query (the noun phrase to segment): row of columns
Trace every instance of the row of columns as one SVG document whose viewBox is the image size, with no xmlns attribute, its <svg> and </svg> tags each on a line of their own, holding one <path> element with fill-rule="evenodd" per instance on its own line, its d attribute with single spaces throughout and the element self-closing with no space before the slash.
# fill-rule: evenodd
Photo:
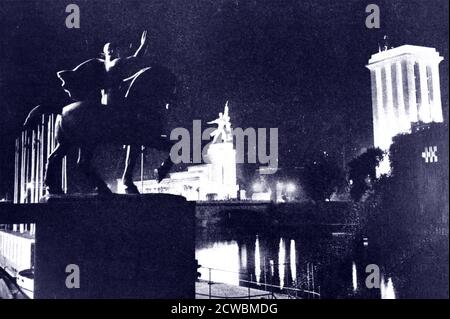
<svg viewBox="0 0 450 319">
<path fill-rule="evenodd" d="M 40 123 L 35 129 L 23 131 L 20 137 L 16 139 L 15 148 L 15 169 L 14 192 L 14 203 L 37 203 L 45 195 L 44 182 L 45 167 L 49 156 L 57 146 L 56 135 L 56 116 L 52 114 L 48 116 L 42 115 Z M 61 178 L 63 191 L 67 190 L 66 166 L 67 166 L 66 158 L 64 158 L 62 164 L 62 174 Z"/>
<path fill-rule="evenodd" d="M 438 61 L 427 63 L 416 60 L 412 58 L 405 58 L 394 61 L 380 63 L 371 67 L 372 87 L 374 133 L 375 145 L 384 149 L 388 149 L 391 143 L 392 137 L 400 133 L 407 133 L 411 128 L 411 123 L 420 121 L 426 123 L 443 121 L 440 91 Z"/>
<path fill-rule="evenodd" d="M 56 136 L 56 115 L 42 115 L 39 124 L 35 129 L 23 131 L 19 137 L 15 140 L 14 203 L 38 203 L 41 198 L 45 195 L 44 181 L 45 167 L 49 156 L 53 151 L 57 145 Z M 14 232 L 27 233 L 33 236 L 35 232 L 35 224 L 15 224 L 11 226 Z M 62 189 L 67 192 L 67 174 L 66 172 L 67 162 L 65 157 L 62 163 Z"/>
</svg>

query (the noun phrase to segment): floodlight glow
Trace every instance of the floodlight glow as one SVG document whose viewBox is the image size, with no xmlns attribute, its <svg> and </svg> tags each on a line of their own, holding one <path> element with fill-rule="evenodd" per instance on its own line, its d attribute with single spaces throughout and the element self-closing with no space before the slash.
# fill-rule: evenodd
<svg viewBox="0 0 450 319">
<path fill-rule="evenodd" d="M 253 191 L 258 192 L 262 191 L 262 184 L 259 182 L 255 182 L 253 185 Z"/>
<path fill-rule="evenodd" d="M 286 187 L 287 192 L 291 193 L 296 191 L 296 187 L 295 184 L 291 183 L 288 183 Z"/>
</svg>

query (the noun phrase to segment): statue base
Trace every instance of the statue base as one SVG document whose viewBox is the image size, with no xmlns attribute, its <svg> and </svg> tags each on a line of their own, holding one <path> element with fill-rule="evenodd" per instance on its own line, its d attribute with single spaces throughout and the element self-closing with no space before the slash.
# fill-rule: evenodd
<svg viewBox="0 0 450 319">
<path fill-rule="evenodd" d="M 35 275 L 35 298 L 140 298 L 163 299 L 195 298 L 196 265 L 195 256 L 195 203 L 185 201 L 184 197 L 165 194 L 125 195 L 114 194 L 109 196 L 93 195 L 54 195 L 44 198 L 39 206 L 40 214 L 36 227 Z"/>
</svg>

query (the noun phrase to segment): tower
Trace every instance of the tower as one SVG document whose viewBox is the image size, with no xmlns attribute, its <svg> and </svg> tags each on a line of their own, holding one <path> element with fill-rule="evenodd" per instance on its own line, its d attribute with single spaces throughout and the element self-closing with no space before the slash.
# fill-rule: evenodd
<svg viewBox="0 0 450 319">
<path fill-rule="evenodd" d="M 229 114 L 228 101 L 224 108 L 224 112 L 219 114 L 219 118 L 207 124 L 217 124 L 217 129 L 210 134 L 214 138 L 207 151 L 207 158 L 209 162 L 208 167 L 208 179 L 210 192 L 217 194 L 218 199 L 232 199 L 237 197 L 238 186 L 236 183 L 236 151 L 233 145 L 233 137 Z"/>
<path fill-rule="evenodd" d="M 434 48 L 408 45 L 404 45 L 399 47 L 385 50 L 372 55 L 367 67 L 370 71 L 371 78 L 374 146 L 387 152 L 392 142 L 392 138 L 398 134 L 411 132 L 412 123 L 422 122 L 420 123 L 443 122 L 443 118 L 440 91 L 439 64 L 443 59 Z M 385 158 L 378 168 L 378 174 L 388 173 L 390 168 L 389 160 Z"/>
</svg>

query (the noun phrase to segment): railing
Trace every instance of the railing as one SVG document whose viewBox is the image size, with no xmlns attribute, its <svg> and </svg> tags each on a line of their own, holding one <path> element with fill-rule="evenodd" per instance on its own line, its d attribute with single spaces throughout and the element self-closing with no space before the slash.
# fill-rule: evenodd
<svg viewBox="0 0 450 319">
<path fill-rule="evenodd" d="M 318 291 L 303 289 L 299 288 L 297 285 L 290 287 L 258 282 L 253 280 L 253 274 L 232 271 L 208 267 L 200 267 L 198 268 L 207 270 L 208 276 L 208 280 L 199 278 L 198 282 L 208 284 L 208 293 L 196 291 L 196 296 L 211 299 L 284 299 L 320 299 L 320 286 Z M 212 280 L 213 276 L 213 272 L 217 272 L 233 274 L 239 276 L 239 284 L 231 284 L 224 281 L 216 280 Z M 213 288 L 214 284 L 218 286 L 223 285 L 223 289 L 228 291 L 229 293 L 225 294 L 220 294 L 220 289 L 217 289 L 219 292 L 213 292 Z M 241 276 L 246 276 L 248 279 L 242 279 Z M 230 295 L 230 293 L 235 293 L 237 295 Z M 240 286 L 241 283 L 246 286 Z"/>
</svg>

